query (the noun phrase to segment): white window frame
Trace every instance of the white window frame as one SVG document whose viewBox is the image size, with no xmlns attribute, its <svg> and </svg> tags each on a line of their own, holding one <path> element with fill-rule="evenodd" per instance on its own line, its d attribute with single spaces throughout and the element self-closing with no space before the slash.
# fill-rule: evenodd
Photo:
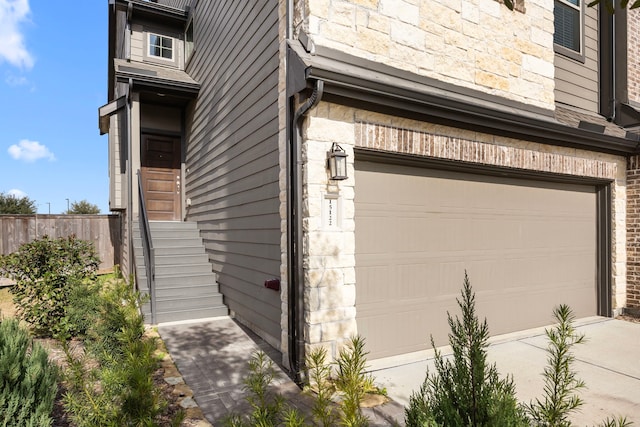
<svg viewBox="0 0 640 427">
<path fill-rule="evenodd" d="M 581 62 L 585 62 L 585 0 L 578 0 L 578 6 L 566 0 L 554 0 L 554 8 L 556 7 L 556 3 L 561 3 L 564 7 L 568 7 L 577 11 L 579 15 L 579 28 L 580 34 L 578 35 L 579 43 L 579 51 L 574 50 L 565 46 L 558 44 L 554 42 L 554 48 L 555 52 Z M 554 30 L 555 32 L 555 25 Z"/>
<path fill-rule="evenodd" d="M 173 37 L 152 32 L 147 32 L 147 37 L 146 56 L 155 60 L 160 60 L 175 63 L 176 61 L 177 46 L 176 39 Z M 151 36 L 159 37 L 160 40 L 165 39 L 170 39 L 172 47 L 170 48 L 171 54 L 171 58 L 167 58 L 162 56 L 154 55 L 151 51 L 152 45 L 150 40 Z M 161 46 L 160 49 L 167 49 Z"/>
</svg>

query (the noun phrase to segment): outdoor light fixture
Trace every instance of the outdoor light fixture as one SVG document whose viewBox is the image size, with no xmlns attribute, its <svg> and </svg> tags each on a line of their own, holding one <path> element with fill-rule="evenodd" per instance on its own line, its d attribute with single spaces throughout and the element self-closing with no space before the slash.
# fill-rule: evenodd
<svg viewBox="0 0 640 427">
<path fill-rule="evenodd" d="M 341 146 L 334 142 L 330 150 L 327 154 L 327 158 L 328 168 L 330 172 L 331 180 L 344 180 L 348 178 L 347 173 L 347 153 L 343 150 Z"/>
</svg>

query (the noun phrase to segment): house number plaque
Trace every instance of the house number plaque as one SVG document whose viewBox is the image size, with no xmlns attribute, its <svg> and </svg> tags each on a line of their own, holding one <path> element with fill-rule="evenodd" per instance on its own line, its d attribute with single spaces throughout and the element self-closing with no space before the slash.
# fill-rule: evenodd
<svg viewBox="0 0 640 427">
<path fill-rule="evenodd" d="M 340 204 L 341 206 L 339 195 L 334 193 L 328 193 L 323 195 L 322 204 L 322 211 L 323 229 L 328 231 L 340 229 L 341 217 Z"/>
</svg>

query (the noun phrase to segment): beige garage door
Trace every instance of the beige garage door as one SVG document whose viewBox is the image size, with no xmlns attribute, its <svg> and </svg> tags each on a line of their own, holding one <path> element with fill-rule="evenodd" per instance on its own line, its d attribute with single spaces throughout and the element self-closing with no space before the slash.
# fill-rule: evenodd
<svg viewBox="0 0 640 427">
<path fill-rule="evenodd" d="M 551 324 L 553 307 L 560 303 L 568 303 L 579 317 L 596 315 L 596 195 L 594 187 L 480 176 L 377 163 L 356 162 L 356 299 L 358 332 L 366 338 L 371 360 L 430 348 L 428 336 L 433 335 L 438 345 L 447 343 L 446 312 L 459 313 L 455 300 L 459 296 L 466 268 L 475 291 L 479 315 L 487 317 L 492 335 Z"/>
</svg>

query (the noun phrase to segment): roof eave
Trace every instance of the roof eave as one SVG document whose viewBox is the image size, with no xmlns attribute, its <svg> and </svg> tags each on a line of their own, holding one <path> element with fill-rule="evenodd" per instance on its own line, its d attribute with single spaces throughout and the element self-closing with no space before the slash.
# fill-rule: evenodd
<svg viewBox="0 0 640 427">
<path fill-rule="evenodd" d="M 117 81 L 125 83 L 132 82 L 133 84 L 132 90 L 140 92 L 143 91 L 149 91 L 173 95 L 190 98 L 196 98 L 200 89 L 200 84 L 196 83 L 182 82 L 156 78 L 148 76 L 143 76 L 133 73 L 121 72 L 117 72 L 116 77 Z"/>
<path fill-rule="evenodd" d="M 342 58 L 320 57 L 309 54 L 295 41 L 290 46 L 296 58 L 290 62 L 292 69 L 288 70 L 299 77 L 290 77 L 299 92 L 302 80 L 323 80 L 325 99 L 371 109 L 375 111 L 422 120 L 427 120 L 475 131 L 479 130 L 508 137 L 533 141 L 553 145 L 570 147 L 618 155 L 628 155 L 637 152 L 637 141 L 599 133 L 566 125 L 554 120 L 550 113 L 524 104 L 520 105 L 489 95 L 483 95 L 481 99 L 475 99 L 477 92 L 439 82 L 437 88 L 424 83 L 429 81 L 416 75 L 413 81 L 398 79 L 381 70 L 373 62 L 354 57 L 348 64 Z M 446 90 L 449 85 L 452 91 Z"/>
</svg>

